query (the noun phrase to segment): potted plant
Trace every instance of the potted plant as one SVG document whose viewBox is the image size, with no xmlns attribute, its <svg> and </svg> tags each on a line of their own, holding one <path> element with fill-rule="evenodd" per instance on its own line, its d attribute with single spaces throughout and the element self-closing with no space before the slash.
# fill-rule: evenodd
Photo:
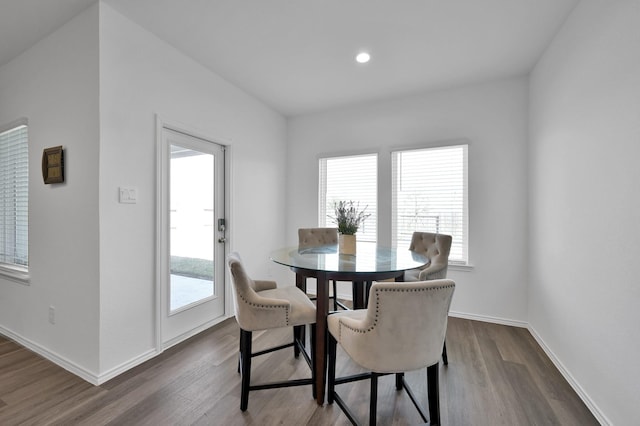
<svg viewBox="0 0 640 426">
<path fill-rule="evenodd" d="M 364 221 L 370 214 L 365 213 L 367 206 L 361 210 L 359 208 L 359 203 L 357 204 L 353 201 L 337 201 L 333 204 L 335 216 L 329 216 L 338 227 L 339 237 L 339 252 L 343 254 L 356 254 L 356 239 L 355 234 Z"/>
</svg>

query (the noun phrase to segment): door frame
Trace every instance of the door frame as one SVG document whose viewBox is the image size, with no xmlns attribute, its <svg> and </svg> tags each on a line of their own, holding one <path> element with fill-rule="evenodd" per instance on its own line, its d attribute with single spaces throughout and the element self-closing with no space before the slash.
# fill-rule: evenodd
<svg viewBox="0 0 640 426">
<path fill-rule="evenodd" d="M 156 353 L 160 354 L 165 350 L 227 319 L 233 315 L 231 289 L 225 264 L 224 283 L 224 311 L 223 315 L 171 340 L 165 344 L 163 340 L 162 317 L 163 313 L 162 304 L 162 293 L 163 255 L 162 248 L 166 246 L 164 239 L 169 238 L 162 227 L 162 208 L 166 204 L 166 195 L 163 189 L 162 181 L 164 172 L 162 145 L 163 130 L 167 129 L 223 146 L 225 150 L 224 161 L 224 213 L 226 221 L 226 241 L 223 248 L 225 256 L 231 249 L 231 242 L 233 238 L 233 224 L 230 220 L 232 211 L 231 206 L 231 162 L 232 152 L 230 139 L 219 135 L 214 136 L 206 135 L 183 124 L 169 121 L 156 114 L 156 203 L 155 266 L 154 329 Z"/>
</svg>

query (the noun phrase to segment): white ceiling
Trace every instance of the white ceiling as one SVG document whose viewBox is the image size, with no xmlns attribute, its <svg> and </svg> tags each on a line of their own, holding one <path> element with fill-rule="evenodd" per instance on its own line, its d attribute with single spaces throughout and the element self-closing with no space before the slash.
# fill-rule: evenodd
<svg viewBox="0 0 640 426">
<path fill-rule="evenodd" d="M 322 0 L 313 2 L 302 0 L 103 0 L 109 5 L 237 86 L 288 116 L 333 108 L 349 104 L 525 74 L 530 70 L 579 0 Z M 0 0 L 0 65 L 5 63 L 96 0 Z M 369 50 L 373 59 L 366 65 L 357 64 L 353 58 L 360 49 Z"/>
<path fill-rule="evenodd" d="M 0 0 L 0 66 L 5 64 L 57 29 L 97 0 Z"/>
</svg>

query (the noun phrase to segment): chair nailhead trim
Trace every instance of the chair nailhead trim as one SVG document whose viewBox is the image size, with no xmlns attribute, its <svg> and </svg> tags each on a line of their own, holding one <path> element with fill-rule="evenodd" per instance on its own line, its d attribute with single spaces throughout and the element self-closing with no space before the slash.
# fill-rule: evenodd
<svg viewBox="0 0 640 426">
<path fill-rule="evenodd" d="M 340 322 L 339 335 L 339 340 L 342 340 L 342 327 L 347 328 L 353 332 L 362 334 L 367 333 L 375 329 L 377 325 L 379 317 L 379 313 L 380 297 L 378 297 L 379 293 L 384 292 L 421 292 L 430 291 L 441 290 L 453 287 L 452 285 L 448 285 L 444 286 L 425 288 L 403 288 L 399 285 L 398 288 L 388 288 L 382 289 L 376 288 L 376 309 L 375 318 L 373 324 L 368 328 L 364 330 L 362 329 L 357 329 Z"/>
<path fill-rule="evenodd" d="M 274 309 L 284 309 L 285 311 L 285 316 L 286 326 L 290 325 L 289 312 L 289 307 L 287 306 L 278 306 L 270 305 L 258 304 L 250 302 L 242 295 L 238 294 L 241 300 L 250 306 L 259 308 Z"/>
</svg>

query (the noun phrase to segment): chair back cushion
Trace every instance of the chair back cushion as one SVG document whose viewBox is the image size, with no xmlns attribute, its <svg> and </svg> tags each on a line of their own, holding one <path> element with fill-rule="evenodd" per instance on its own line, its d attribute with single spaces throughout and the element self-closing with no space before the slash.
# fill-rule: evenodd
<svg viewBox="0 0 640 426">
<path fill-rule="evenodd" d="M 314 247 L 326 245 L 338 244 L 338 228 L 298 228 L 299 243 L 299 247 L 303 248 L 306 247 Z"/>
<path fill-rule="evenodd" d="M 329 316 L 329 330 L 355 362 L 367 369 L 381 373 L 393 373 L 413 370 L 436 364 L 441 356 L 447 325 L 448 314 L 455 286 L 453 280 L 433 280 L 428 281 L 405 283 L 375 283 L 371 288 L 368 308 L 365 315 L 357 311 L 349 311 Z"/>
<path fill-rule="evenodd" d="M 237 252 L 232 252 L 227 257 L 227 264 L 234 290 L 233 295 L 236 319 L 241 328 L 247 331 L 252 331 L 289 326 L 290 305 L 288 301 L 260 295 L 256 290 L 256 283 L 247 273 Z M 276 282 L 261 282 L 261 288 L 270 289 L 276 288 Z"/>
<path fill-rule="evenodd" d="M 410 245 L 409 250 L 414 251 L 423 255 L 429 259 L 429 264 L 420 270 L 424 272 L 416 276 L 416 279 L 422 281 L 422 280 L 446 278 L 448 266 L 448 262 L 452 241 L 452 237 L 449 235 L 436 233 L 422 232 L 413 232 L 412 239 Z"/>
</svg>

